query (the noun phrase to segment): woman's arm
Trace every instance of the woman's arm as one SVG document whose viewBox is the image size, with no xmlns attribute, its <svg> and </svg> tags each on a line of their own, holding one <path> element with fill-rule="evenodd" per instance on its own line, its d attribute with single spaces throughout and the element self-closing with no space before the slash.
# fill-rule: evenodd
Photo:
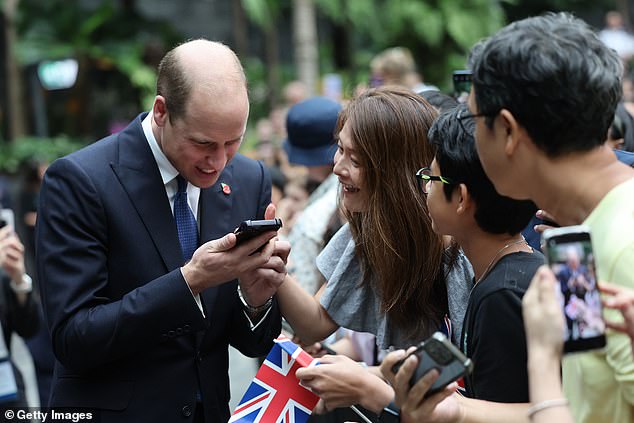
<svg viewBox="0 0 634 423">
<path fill-rule="evenodd" d="M 323 285 L 314 297 L 307 293 L 297 282 L 292 276 L 287 275 L 284 282 L 277 292 L 277 297 L 281 312 L 284 317 L 292 327 L 296 335 L 303 343 L 308 344 L 322 340 L 334 332 L 339 326 L 334 322 L 320 303 L 319 299 L 327 284 Z"/>
</svg>

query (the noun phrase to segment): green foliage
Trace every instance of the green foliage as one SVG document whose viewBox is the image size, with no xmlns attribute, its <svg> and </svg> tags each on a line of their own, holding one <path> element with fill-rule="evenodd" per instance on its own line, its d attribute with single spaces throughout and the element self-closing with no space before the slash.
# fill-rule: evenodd
<svg viewBox="0 0 634 423">
<path fill-rule="evenodd" d="M 383 32 L 386 34 L 392 34 L 388 40 L 395 34 L 409 31 L 413 31 L 419 39 L 425 40 L 431 46 L 438 46 L 442 41 L 444 32 L 442 15 L 439 10 L 423 2 L 416 0 L 397 0 L 399 1 L 388 2 L 384 5 L 385 9 L 384 17 L 385 21 L 385 25 L 389 30 Z"/>
<path fill-rule="evenodd" d="M 256 0 L 242 0 L 242 5 L 249 19 L 261 28 L 266 29 L 270 29 L 272 22 L 272 12 L 269 5 L 270 1 Z"/>
<path fill-rule="evenodd" d="M 321 12 L 338 24 L 350 27 L 350 33 L 355 35 L 356 44 L 369 46 L 373 55 L 386 48 L 399 45 L 409 48 L 413 53 L 427 81 L 449 89 L 451 70 L 464 67 L 466 55 L 472 45 L 482 38 L 491 34 L 504 24 L 504 14 L 499 2 L 495 0 L 356 0 L 352 1 L 336 0 L 315 0 Z M 362 66 L 368 67 L 369 59 Z M 357 49 L 353 54 L 360 55 Z"/>
<path fill-rule="evenodd" d="M 31 64 L 46 60 L 52 60 L 73 57 L 84 63 L 85 57 L 94 63 L 107 64 L 125 75 L 129 80 L 131 85 L 141 93 L 141 100 L 144 107 L 151 103 L 155 87 L 155 69 L 144 62 L 143 55 L 148 42 L 156 39 L 164 41 L 166 45 L 172 45 L 180 38 L 169 25 L 162 22 L 153 22 L 136 13 L 134 9 L 125 10 L 114 6 L 113 0 L 103 0 L 95 9 L 89 9 L 77 0 L 21 0 L 18 21 L 18 28 L 20 35 L 16 48 L 17 59 L 23 64 Z"/>
<path fill-rule="evenodd" d="M 64 136 L 59 136 L 54 138 L 46 138 L 30 137 L 20 138 L 11 143 L 4 143 L 0 144 L 0 172 L 11 173 L 16 173 L 22 165 L 32 161 L 40 161 L 49 163 L 60 157 L 67 155 L 85 146 L 86 142 Z"/>
</svg>

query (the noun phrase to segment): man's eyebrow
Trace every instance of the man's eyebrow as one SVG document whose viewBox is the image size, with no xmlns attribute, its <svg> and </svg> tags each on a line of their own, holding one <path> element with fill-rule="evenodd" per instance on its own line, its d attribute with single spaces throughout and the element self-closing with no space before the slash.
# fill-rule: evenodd
<svg viewBox="0 0 634 423">
<path fill-rule="evenodd" d="M 189 139 L 197 143 L 202 144 L 219 144 L 219 142 L 212 139 L 204 138 L 198 138 L 190 135 Z M 239 141 L 244 138 L 244 133 L 236 138 L 222 142 L 225 143 L 229 143 Z"/>
</svg>

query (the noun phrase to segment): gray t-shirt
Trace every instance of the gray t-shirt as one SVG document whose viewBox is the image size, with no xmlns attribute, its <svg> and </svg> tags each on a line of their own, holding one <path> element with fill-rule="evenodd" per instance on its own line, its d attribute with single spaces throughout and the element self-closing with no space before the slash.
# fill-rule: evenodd
<svg viewBox="0 0 634 423">
<path fill-rule="evenodd" d="M 414 344 L 390 324 L 388 317 L 380 311 L 380 301 L 377 294 L 372 288 L 372 284 L 359 285 L 361 273 L 360 264 L 355 254 L 355 245 L 349 225 L 347 223 L 337 232 L 317 258 L 317 265 L 327 281 L 326 287 L 319 301 L 334 321 L 342 327 L 356 331 L 372 333 L 377 337 L 377 344 L 380 349 L 387 349 L 392 346 L 398 348 L 405 348 Z M 452 326 L 452 341 L 458 345 L 473 275 L 472 267 L 461 250 L 456 261 L 447 278 L 448 305 Z"/>
</svg>

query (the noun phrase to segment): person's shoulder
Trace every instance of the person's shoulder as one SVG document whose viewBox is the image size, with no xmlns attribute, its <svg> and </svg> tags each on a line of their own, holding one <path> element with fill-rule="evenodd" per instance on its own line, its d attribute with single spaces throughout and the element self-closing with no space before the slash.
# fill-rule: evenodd
<svg viewBox="0 0 634 423">
<path fill-rule="evenodd" d="M 336 232 L 321 252 L 317 258 L 317 265 L 321 270 L 322 264 L 330 267 L 329 263 L 333 265 L 343 258 L 346 253 L 347 248 L 354 253 L 354 243 L 351 230 L 348 223 L 346 223 Z"/>
<path fill-rule="evenodd" d="M 528 287 L 533 277 L 537 270 L 545 261 L 543 254 L 535 250 L 531 253 L 527 252 L 519 252 L 503 256 L 485 279 L 477 285 L 481 285 L 480 289 L 474 289 L 474 294 L 476 293 L 482 297 L 504 290 L 510 290 L 522 294 Z"/>
</svg>

